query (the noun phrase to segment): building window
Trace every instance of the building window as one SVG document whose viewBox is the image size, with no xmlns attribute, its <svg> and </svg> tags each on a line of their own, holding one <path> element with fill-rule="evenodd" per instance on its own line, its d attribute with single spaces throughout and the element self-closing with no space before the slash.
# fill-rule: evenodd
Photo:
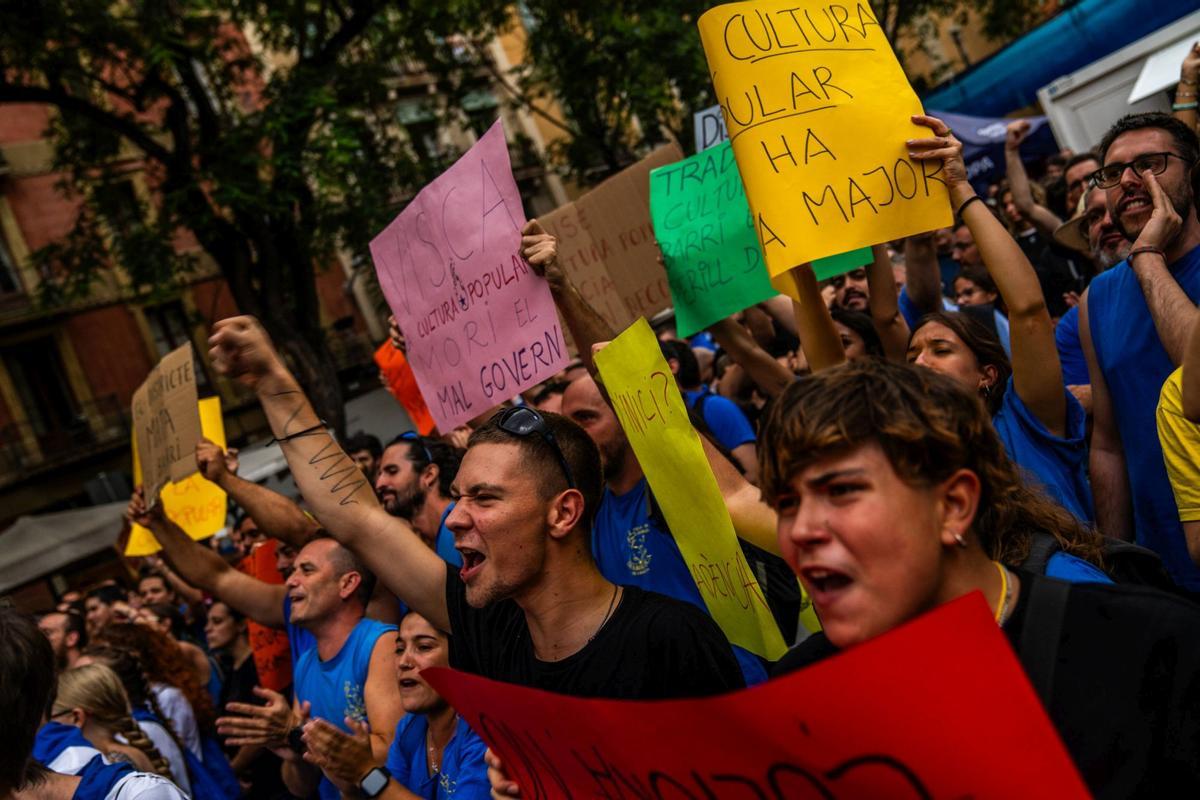
<svg viewBox="0 0 1200 800">
<path fill-rule="evenodd" d="M 198 358 L 190 334 L 191 327 L 185 310 L 181 301 L 176 300 L 159 305 L 145 308 L 144 313 L 153 337 L 158 359 L 185 344 L 193 344 L 193 365 L 198 387 L 202 394 L 207 390 L 211 392 L 211 383 L 203 362 Z"/>
<path fill-rule="evenodd" d="M 69 386 L 58 348 L 52 336 L 45 336 L 3 348 L 3 357 L 32 432 L 43 447 L 67 441 L 86 425 L 74 395 Z"/>
</svg>

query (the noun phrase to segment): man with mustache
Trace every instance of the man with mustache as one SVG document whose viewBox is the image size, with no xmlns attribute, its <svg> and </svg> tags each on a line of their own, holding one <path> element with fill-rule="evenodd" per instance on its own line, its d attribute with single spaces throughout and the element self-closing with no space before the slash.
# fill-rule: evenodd
<svg viewBox="0 0 1200 800">
<path fill-rule="evenodd" d="M 1191 560 L 1166 471 L 1156 425 L 1156 408 L 1163 383 L 1181 361 L 1200 290 L 1200 229 L 1188 176 L 1200 150 L 1195 131 L 1168 115 L 1154 112 L 1123 116 L 1104 136 L 1099 151 L 1103 166 L 1094 175 L 1094 185 L 1104 190 L 1113 224 L 1133 245 L 1126 260 L 1095 278 L 1081 300 L 1080 328 L 1092 386 L 1094 427 L 1090 464 L 1098 527 L 1107 535 L 1135 541 L 1158 552 L 1175 582 L 1188 591 L 1200 591 L 1200 568 Z"/>
<path fill-rule="evenodd" d="M 1132 245 L 1116 227 L 1107 208 L 1105 190 L 1092 187 L 1085 196 L 1081 194 L 1078 213 L 1054 232 L 1056 241 L 1079 252 L 1089 254 L 1098 273 L 1108 270 L 1126 258 Z M 1090 415 L 1092 411 L 1092 396 L 1087 364 L 1079 332 L 1079 306 L 1073 306 L 1063 315 L 1055 329 L 1056 343 L 1063 369 L 1063 376 L 1067 387 Z"/>
<path fill-rule="evenodd" d="M 462 459 L 462 451 L 442 441 L 408 432 L 397 437 L 386 447 L 381 455 L 374 485 L 377 498 L 389 514 L 407 520 L 430 548 L 450 564 L 461 567 L 462 557 L 454 548 L 453 534 L 444 523 L 454 507 L 450 489 Z"/>
</svg>

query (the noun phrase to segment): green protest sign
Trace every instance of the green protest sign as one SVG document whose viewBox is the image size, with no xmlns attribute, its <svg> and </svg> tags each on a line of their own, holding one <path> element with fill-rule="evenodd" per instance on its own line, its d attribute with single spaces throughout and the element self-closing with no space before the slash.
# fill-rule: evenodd
<svg viewBox="0 0 1200 800">
<path fill-rule="evenodd" d="M 650 174 L 650 208 L 655 235 L 663 255 L 676 316 L 677 332 L 686 338 L 723 318 L 776 295 L 767 273 L 730 142 L 726 141 L 681 161 L 655 169 Z M 812 265 L 819 280 L 854 270 L 872 260 L 869 247 L 817 260 Z"/>
</svg>

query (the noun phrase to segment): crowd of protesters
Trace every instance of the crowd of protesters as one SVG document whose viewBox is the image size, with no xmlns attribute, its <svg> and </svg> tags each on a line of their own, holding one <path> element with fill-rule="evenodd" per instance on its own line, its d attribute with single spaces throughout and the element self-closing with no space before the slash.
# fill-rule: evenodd
<svg viewBox="0 0 1200 800">
<path fill-rule="evenodd" d="M 940 164 L 956 226 L 875 246 L 869 265 L 821 283 L 803 266 L 797 273 L 798 302 L 782 296 L 747 309 L 684 341 L 669 314 L 653 320 L 741 542 L 791 650 L 775 664 L 730 644 L 705 607 L 672 531 L 598 379 L 593 353 L 618 334 L 589 306 L 557 260 L 557 242 L 534 219 L 523 230 L 522 257 L 546 280 L 581 358 L 563 373 L 446 435 L 401 433 L 385 444 L 363 433 L 335 442 L 256 320 L 240 316 L 216 323 L 210 356 L 218 371 L 253 388 L 302 495 L 291 499 L 238 476 L 237 453 L 203 439 L 195 448 L 198 471 L 227 492 L 233 514 L 228 537 L 197 543 L 137 489 L 127 519 L 152 531 L 162 555 L 143 560 L 136 584 L 110 582 L 67 594 L 35 623 L 9 610 L 0 611 L 0 687 L 7 743 L 0 751 L 0 796 L 104 798 L 504 797 L 520 794 L 503 765 L 421 675 L 426 666 L 450 666 L 500 680 L 582 697 L 653 699 L 706 696 L 757 684 L 873 638 L 955 597 L 982 591 L 1090 790 L 1100 797 L 1196 796 L 1200 789 L 1200 401 L 1200 154 L 1195 116 L 1200 45 L 1185 60 L 1173 115 L 1143 112 L 1118 119 L 1094 149 L 1027 164 L 1019 152 L 1030 127 L 1020 119 L 1008 125 L 1006 178 L 980 195 L 971 185 L 954 131 L 935 117 L 914 117 L 928 135 L 906 142 L 911 158 Z M 817 633 L 801 625 L 797 575 L 821 623 Z M 949 691 L 953 691 L 954 653 L 946 653 Z"/>
</svg>

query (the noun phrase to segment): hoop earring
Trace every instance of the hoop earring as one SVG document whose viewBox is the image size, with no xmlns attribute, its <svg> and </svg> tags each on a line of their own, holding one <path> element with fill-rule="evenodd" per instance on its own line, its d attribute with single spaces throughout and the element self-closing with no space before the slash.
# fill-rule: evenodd
<svg viewBox="0 0 1200 800">
<path fill-rule="evenodd" d="M 962 548 L 967 548 L 967 543 L 965 539 L 960 532 L 954 535 L 955 542 Z"/>
</svg>

